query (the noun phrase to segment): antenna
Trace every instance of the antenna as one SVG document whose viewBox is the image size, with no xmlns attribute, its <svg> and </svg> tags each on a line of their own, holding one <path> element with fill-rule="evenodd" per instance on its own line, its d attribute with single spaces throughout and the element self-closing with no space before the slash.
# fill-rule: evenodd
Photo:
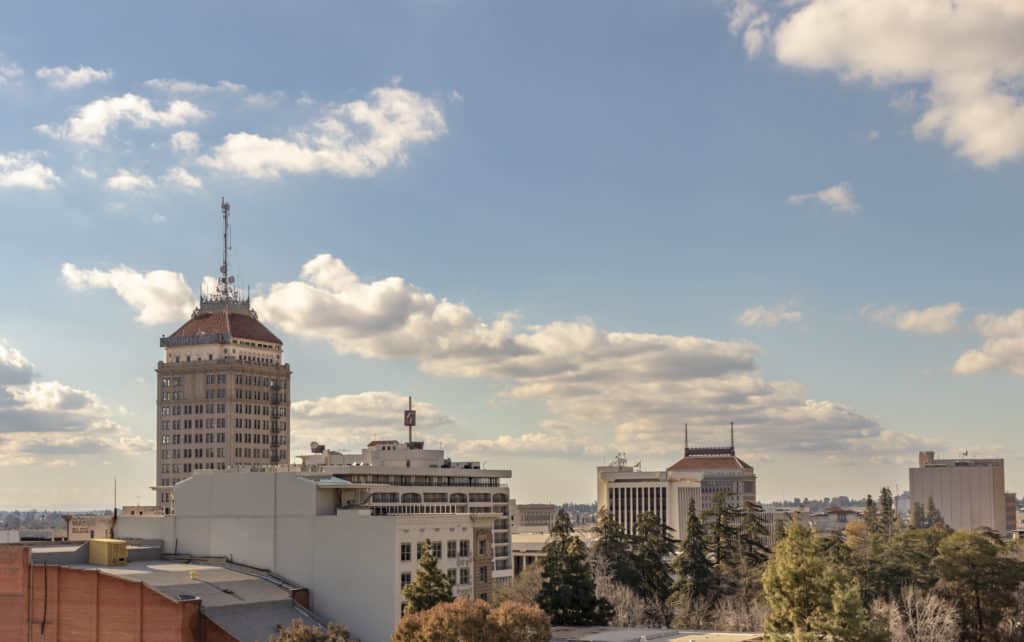
<svg viewBox="0 0 1024 642">
<path fill-rule="evenodd" d="M 684 457 L 687 453 L 686 452 L 688 449 L 688 423 L 684 423 Z"/>
<path fill-rule="evenodd" d="M 219 294 L 225 298 L 229 297 L 230 291 L 230 284 L 228 276 L 228 266 L 230 245 L 229 244 L 229 227 L 230 205 L 222 196 L 221 205 L 221 209 L 223 216 L 224 225 L 223 238 L 223 255 L 222 264 L 220 268 L 221 275 L 219 281 Z"/>
<path fill-rule="evenodd" d="M 411 394 L 408 398 L 408 408 L 404 414 L 404 422 L 408 429 L 408 443 L 412 445 L 413 439 L 412 430 L 416 422 L 416 412 L 413 408 L 412 398 Z"/>
<path fill-rule="evenodd" d="M 735 451 L 734 428 L 734 422 L 730 422 L 730 446 L 734 452 Z"/>
</svg>

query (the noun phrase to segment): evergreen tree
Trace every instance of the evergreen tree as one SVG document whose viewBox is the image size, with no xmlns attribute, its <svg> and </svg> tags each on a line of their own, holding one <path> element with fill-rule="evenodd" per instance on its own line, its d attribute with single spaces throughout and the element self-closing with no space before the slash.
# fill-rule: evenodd
<svg viewBox="0 0 1024 642">
<path fill-rule="evenodd" d="M 740 515 L 738 509 L 729 502 L 729 493 L 721 492 L 714 495 L 711 505 L 702 515 L 708 526 L 707 538 L 716 569 L 721 573 L 727 568 L 735 564 L 738 550 L 738 524 Z"/>
<path fill-rule="evenodd" d="M 758 567 L 768 559 L 769 555 L 768 547 L 764 544 L 768 541 L 768 530 L 763 521 L 764 509 L 759 503 L 747 501 L 743 507 L 738 531 L 741 555 L 748 565 Z"/>
<path fill-rule="evenodd" d="M 606 510 L 602 509 L 598 514 L 596 528 L 597 538 L 593 546 L 593 555 L 606 563 L 608 571 L 614 581 L 635 590 L 639 589 L 640 579 L 637 568 L 633 561 L 630 549 L 630 538 L 620 523 Z"/>
<path fill-rule="evenodd" d="M 765 629 L 768 641 L 815 640 L 823 638 L 839 642 L 864 642 L 887 639 L 884 629 L 873 621 L 862 602 L 859 583 L 850 570 L 823 551 L 821 542 L 811 528 L 794 519 L 787 529 L 785 537 L 777 544 L 763 574 L 764 594 L 770 610 Z"/>
<path fill-rule="evenodd" d="M 914 502 L 912 505 L 910 520 L 911 527 L 917 529 L 926 528 L 926 517 L 924 508 L 919 502 Z"/>
<path fill-rule="evenodd" d="M 878 530 L 878 509 L 876 504 L 871 495 L 868 493 L 865 503 L 865 507 L 863 515 L 864 521 L 868 529 L 872 533 L 876 533 Z"/>
<path fill-rule="evenodd" d="M 932 498 L 929 497 L 925 514 L 925 523 L 927 527 L 937 527 L 946 528 L 945 522 L 941 514 L 935 505 Z"/>
<path fill-rule="evenodd" d="M 451 581 L 443 571 L 439 568 L 437 559 L 434 555 L 429 539 L 422 546 L 418 570 L 411 583 L 406 586 L 402 592 L 407 603 L 406 612 L 413 613 L 429 609 L 442 602 L 449 602 L 453 600 Z"/>
<path fill-rule="evenodd" d="M 587 560 L 588 554 L 586 547 L 574 532 L 568 514 L 563 509 L 558 512 L 548 541 L 543 550 L 544 554 L 541 589 L 537 597 L 538 604 L 550 617 L 555 626 L 573 626 L 606 625 L 612 614 L 612 609 L 607 601 L 596 596 L 594 579 Z"/>
<path fill-rule="evenodd" d="M 644 599 L 654 600 L 662 605 L 670 595 L 673 584 L 668 560 L 676 549 L 676 541 L 670 536 L 668 526 L 662 525 L 655 513 L 645 512 L 638 517 L 635 534 L 633 539 L 632 556 L 640 581 L 636 592 Z"/>
<path fill-rule="evenodd" d="M 886 540 L 890 539 L 895 531 L 898 521 L 895 509 L 893 496 L 891 490 L 887 487 L 883 487 L 880 492 L 878 506 L 878 518 L 876 528 L 876 532 L 880 534 Z"/>
<path fill-rule="evenodd" d="M 688 506 L 687 531 L 680 555 L 675 558 L 674 565 L 677 578 L 674 590 L 677 595 L 687 599 L 700 598 L 711 598 L 715 590 L 715 575 L 707 553 L 708 547 L 705 537 L 703 521 L 696 514 L 695 501 L 691 499 Z"/>
</svg>

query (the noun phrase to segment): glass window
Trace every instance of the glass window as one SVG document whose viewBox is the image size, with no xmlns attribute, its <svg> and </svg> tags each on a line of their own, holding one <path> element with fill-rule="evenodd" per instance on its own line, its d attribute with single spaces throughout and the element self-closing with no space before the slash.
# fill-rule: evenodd
<svg viewBox="0 0 1024 642">
<path fill-rule="evenodd" d="M 409 584 L 411 583 L 411 573 L 406 572 L 401 574 L 400 578 L 401 588 L 405 588 Z"/>
<path fill-rule="evenodd" d="M 455 558 L 457 554 L 457 541 L 453 540 L 447 541 L 447 558 Z"/>
<path fill-rule="evenodd" d="M 400 547 L 401 555 L 400 557 L 401 561 L 411 561 L 411 543 L 401 543 Z"/>
<path fill-rule="evenodd" d="M 469 584 L 470 579 L 469 578 L 469 569 L 465 568 L 461 568 L 459 571 L 459 584 L 464 585 Z"/>
</svg>

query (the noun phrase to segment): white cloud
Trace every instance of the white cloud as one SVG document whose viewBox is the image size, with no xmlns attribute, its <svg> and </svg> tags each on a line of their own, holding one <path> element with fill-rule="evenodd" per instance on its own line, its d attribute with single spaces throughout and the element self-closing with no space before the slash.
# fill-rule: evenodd
<svg viewBox="0 0 1024 642">
<path fill-rule="evenodd" d="M 21 188 L 39 190 L 48 190 L 60 183 L 60 179 L 52 169 L 38 161 L 36 154 L 23 152 L 0 154 L 0 188 Z"/>
<path fill-rule="evenodd" d="M 861 208 L 857 202 L 850 185 L 846 181 L 838 184 L 816 192 L 792 195 L 787 198 L 788 204 L 799 205 L 809 201 L 816 201 L 828 207 L 834 211 L 845 212 L 856 212 Z"/>
<path fill-rule="evenodd" d="M 737 0 L 729 23 L 733 33 L 743 32 L 744 44 L 749 53 L 757 53 L 757 38 L 769 42 L 777 61 L 792 67 L 833 72 L 846 81 L 866 81 L 876 86 L 914 91 L 923 86 L 926 105 L 913 129 L 919 139 L 938 137 L 955 152 L 981 166 L 991 166 L 1024 156 L 1024 103 L 1019 89 L 1024 78 L 1024 4 L 1016 0 L 976 0 L 969 2 L 925 0 L 808 0 L 774 3 L 771 12 L 750 0 Z M 917 111 L 916 100 L 898 99 L 896 107 Z M 754 21 L 764 15 L 766 20 L 755 28 Z M 748 41 L 748 29 L 759 32 Z"/>
<path fill-rule="evenodd" d="M 307 130 L 289 138 L 270 138 L 246 132 L 231 133 L 208 155 L 200 157 L 199 162 L 209 168 L 257 179 L 277 179 L 283 174 L 302 174 L 326 172 L 348 177 L 369 177 L 389 166 L 405 163 L 409 145 L 435 140 L 446 132 L 444 116 L 433 101 L 417 93 L 397 87 L 373 89 L 369 100 L 360 100 L 327 109 Z"/>
<path fill-rule="evenodd" d="M 138 174 L 122 168 L 118 170 L 117 174 L 108 178 L 105 182 L 106 188 L 116 191 L 130 192 L 152 190 L 156 185 L 152 178 L 143 174 Z"/>
<path fill-rule="evenodd" d="M 12 62 L 7 61 L 1 54 L 0 56 L 0 87 L 3 87 L 16 81 L 23 75 L 23 71 L 20 66 Z"/>
<path fill-rule="evenodd" d="M 19 351 L 0 338 L 0 465 L 35 465 L 52 463 L 61 457 L 110 453 L 138 454 L 152 449 L 151 443 L 132 433 L 112 420 L 112 413 L 95 394 L 60 382 L 38 380 L 31 364 Z"/>
<path fill-rule="evenodd" d="M 1007 315 L 983 314 L 977 315 L 972 326 L 985 340 L 981 347 L 964 352 L 955 363 L 954 371 L 960 374 L 974 374 L 991 370 L 1004 369 L 1017 376 L 1024 376 L 1024 309 L 1019 309 Z"/>
<path fill-rule="evenodd" d="M 185 169 L 181 167 L 172 167 L 164 175 L 162 180 L 165 184 L 189 190 L 201 189 L 203 186 L 202 180 L 191 174 Z"/>
<path fill-rule="evenodd" d="M 173 150 L 188 154 L 192 154 L 198 151 L 200 144 L 200 137 L 196 132 L 185 130 L 173 133 L 170 138 L 170 143 Z"/>
<path fill-rule="evenodd" d="M 336 449 L 353 450 L 361 448 L 373 439 L 404 439 L 405 429 L 402 424 L 403 412 L 407 403 L 407 397 L 396 393 L 371 391 L 357 394 L 346 394 L 293 402 L 291 410 L 293 451 L 306 448 L 312 440 Z M 437 428 L 454 423 L 452 419 L 438 412 L 432 404 L 417 399 L 415 406 L 417 410 L 417 425 L 413 436 L 419 439 L 424 431 L 436 435 Z"/>
<path fill-rule="evenodd" d="M 779 304 L 770 309 L 760 305 L 746 309 L 738 316 L 737 321 L 742 325 L 750 327 L 766 327 L 773 328 L 783 323 L 789 323 L 801 321 L 802 312 L 789 304 Z"/>
<path fill-rule="evenodd" d="M 76 172 L 83 177 L 90 180 L 97 180 L 98 176 L 97 172 L 93 169 L 84 167 L 77 167 Z"/>
<path fill-rule="evenodd" d="M 205 94 L 221 92 L 226 93 L 240 93 L 246 90 L 246 85 L 223 80 L 213 84 L 209 84 L 171 79 L 151 79 L 143 83 L 146 87 L 172 94 Z"/>
<path fill-rule="evenodd" d="M 137 312 L 136 320 L 146 325 L 154 325 L 184 321 L 195 307 L 196 299 L 182 274 L 163 270 L 155 270 L 144 273 L 122 266 L 108 270 L 82 269 L 70 263 L 64 263 L 61 271 L 64 284 L 77 291 L 93 289 L 112 289 L 130 306 Z"/>
<path fill-rule="evenodd" d="M 93 83 L 107 81 L 113 77 L 112 71 L 96 69 L 88 66 L 81 66 L 75 69 L 65 66 L 58 67 L 45 67 L 37 69 L 36 77 L 46 81 L 49 86 L 62 90 L 77 89 Z"/>
<path fill-rule="evenodd" d="M 452 90 L 450 93 L 450 101 L 454 103 L 460 103 L 464 102 L 464 97 L 460 92 L 456 90 Z"/>
<path fill-rule="evenodd" d="M 76 114 L 60 125 L 42 125 L 35 127 L 38 131 L 56 139 L 62 139 L 81 144 L 99 145 L 107 135 L 117 128 L 121 122 L 126 122 L 139 129 L 147 129 L 154 126 L 165 127 L 179 127 L 191 122 L 202 120 L 208 115 L 194 104 L 183 100 L 176 100 L 170 103 L 164 111 L 156 109 L 148 99 L 129 93 L 122 96 L 99 99 L 80 108 Z"/>
<path fill-rule="evenodd" d="M 283 91 L 274 91 L 272 92 L 252 92 L 245 95 L 243 102 L 250 106 L 260 108 L 267 108 L 276 106 L 282 102 L 287 96 Z"/>
<path fill-rule="evenodd" d="M 958 319 L 963 310 L 963 306 L 955 301 L 946 304 L 920 309 L 909 309 L 899 306 L 881 306 L 867 305 L 862 308 L 861 315 L 868 320 L 909 332 L 921 334 L 945 334 L 958 329 Z"/>
</svg>

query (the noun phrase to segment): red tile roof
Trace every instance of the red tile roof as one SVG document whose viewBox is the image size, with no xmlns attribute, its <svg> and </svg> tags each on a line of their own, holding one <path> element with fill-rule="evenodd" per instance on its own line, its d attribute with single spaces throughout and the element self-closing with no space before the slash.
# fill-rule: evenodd
<svg viewBox="0 0 1024 642">
<path fill-rule="evenodd" d="M 754 470 L 751 466 L 735 456 L 716 456 L 706 457 L 702 456 L 692 457 L 684 457 L 668 468 L 669 471 L 713 469 Z"/>
<path fill-rule="evenodd" d="M 197 316 L 188 321 L 171 335 L 172 338 L 198 336 L 213 334 L 226 334 L 233 338 L 280 344 L 283 343 L 259 321 L 246 315 L 235 313 L 225 314 L 221 312 L 214 312 Z"/>
</svg>

